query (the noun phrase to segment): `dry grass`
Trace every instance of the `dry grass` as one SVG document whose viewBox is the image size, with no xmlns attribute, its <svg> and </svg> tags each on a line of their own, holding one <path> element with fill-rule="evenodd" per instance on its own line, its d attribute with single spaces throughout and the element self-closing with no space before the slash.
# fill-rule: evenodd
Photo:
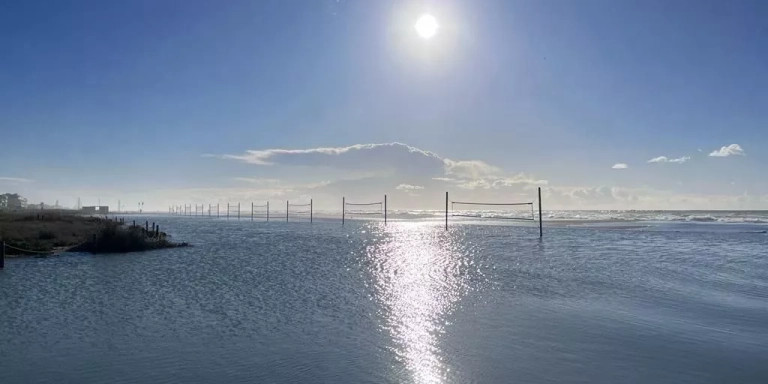
<svg viewBox="0 0 768 384">
<path fill-rule="evenodd" d="M 58 213 L 31 214 L 27 213 L 0 213 L 0 238 L 10 245 L 15 247 L 42 252 L 69 247 L 82 243 L 96 234 L 105 226 L 107 220 L 100 218 Z M 8 249 L 7 254 L 13 255 L 14 251 Z"/>
<path fill-rule="evenodd" d="M 11 246 L 37 252 L 50 252 L 56 250 L 66 250 L 95 253 L 116 253 L 142 251 L 188 245 L 186 243 L 176 244 L 167 240 L 167 235 L 161 232 L 156 238 L 153 233 L 147 233 L 143 227 L 125 227 L 114 221 L 102 218 L 63 213 L 30 214 L 0 213 L 0 238 Z M 7 256 L 24 255 L 24 253 L 9 248 L 5 251 Z"/>
</svg>

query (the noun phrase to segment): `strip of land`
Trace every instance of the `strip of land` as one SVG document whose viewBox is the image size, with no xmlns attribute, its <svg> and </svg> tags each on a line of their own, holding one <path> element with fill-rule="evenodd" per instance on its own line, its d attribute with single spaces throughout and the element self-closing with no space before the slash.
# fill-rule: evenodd
<svg viewBox="0 0 768 384">
<path fill-rule="evenodd" d="M 176 244 L 168 240 L 168 235 L 164 232 L 148 230 L 140 226 L 125 226 L 120 220 L 58 212 L 47 212 L 45 213 L 0 213 L 0 239 L 6 243 L 6 257 L 36 256 L 70 251 L 96 253 L 118 253 L 140 251 L 183 246 L 187 243 Z"/>
</svg>

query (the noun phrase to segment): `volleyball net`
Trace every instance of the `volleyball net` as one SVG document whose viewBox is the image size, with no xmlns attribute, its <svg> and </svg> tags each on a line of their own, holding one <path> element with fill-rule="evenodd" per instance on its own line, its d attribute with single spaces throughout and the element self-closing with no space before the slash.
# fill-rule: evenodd
<svg viewBox="0 0 768 384">
<path fill-rule="evenodd" d="M 448 229 L 448 225 L 449 217 L 482 219 L 515 221 L 524 222 L 538 222 L 539 232 L 539 236 L 543 237 L 541 188 L 538 188 L 538 199 L 530 202 L 485 202 L 460 200 L 462 201 L 449 200 L 449 195 L 447 191 L 445 195 L 445 228 Z M 538 203 L 538 210 L 535 209 L 535 203 Z"/>
<path fill-rule="evenodd" d="M 227 203 L 226 216 L 228 220 L 230 217 L 240 219 L 241 210 L 240 207 L 240 203 L 234 204 Z"/>
<path fill-rule="evenodd" d="M 345 197 L 342 198 L 342 203 L 343 207 L 342 212 L 342 225 L 348 216 L 354 218 L 364 218 L 383 217 L 385 224 L 387 220 L 387 196 L 385 195 L 383 201 L 362 203 L 347 202 Z"/>
<path fill-rule="evenodd" d="M 290 217 L 297 219 L 313 221 L 313 201 L 314 200 L 310 199 L 309 203 L 303 203 L 299 204 L 286 201 L 286 222 L 288 222 Z"/>
<path fill-rule="evenodd" d="M 505 203 L 489 202 L 450 201 L 450 217 L 486 219 L 521 221 L 536 221 L 534 206 L 534 202 L 509 202 Z"/>
<path fill-rule="evenodd" d="M 269 221 L 270 215 L 270 206 L 268 200 L 265 204 L 259 204 L 251 203 L 251 220 L 258 219 Z"/>
</svg>

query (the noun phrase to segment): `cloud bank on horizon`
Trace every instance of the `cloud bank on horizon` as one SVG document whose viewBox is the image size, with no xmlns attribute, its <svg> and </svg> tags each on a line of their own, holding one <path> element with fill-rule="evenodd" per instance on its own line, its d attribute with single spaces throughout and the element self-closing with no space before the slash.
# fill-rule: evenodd
<svg viewBox="0 0 768 384">
<path fill-rule="evenodd" d="M 256 171 L 268 171 L 280 168 L 281 174 L 289 174 L 297 169 L 310 170 L 309 174 L 320 175 L 336 174 L 343 176 L 312 187 L 313 196 L 322 195 L 332 200 L 340 196 L 353 194 L 360 198 L 376 199 L 384 193 L 395 194 L 394 206 L 406 209 L 439 209 L 443 191 L 451 191 L 454 196 L 465 196 L 476 201 L 533 201 L 537 187 L 542 187 L 548 207 L 559 209 L 691 209 L 718 206 L 752 205 L 768 203 L 768 196 L 683 194 L 649 188 L 627 188 L 615 186 L 573 186 L 556 184 L 545 178 L 537 177 L 517 170 L 513 171 L 476 159 L 454 159 L 441 156 L 434 152 L 402 143 L 359 144 L 337 147 L 325 147 L 298 149 L 256 149 L 237 154 L 203 155 L 209 157 L 253 165 Z M 692 159 L 689 155 L 675 158 L 660 156 L 646 162 L 650 163 L 685 163 Z M 629 166 L 625 163 L 616 163 L 611 168 L 629 171 Z M 301 188 L 291 188 L 295 194 Z M 397 200 L 398 193 L 404 200 Z"/>
</svg>

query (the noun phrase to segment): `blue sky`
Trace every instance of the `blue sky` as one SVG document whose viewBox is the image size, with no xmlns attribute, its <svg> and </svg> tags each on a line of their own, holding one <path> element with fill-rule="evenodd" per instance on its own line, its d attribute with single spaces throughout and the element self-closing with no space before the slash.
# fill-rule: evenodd
<svg viewBox="0 0 768 384">
<path fill-rule="evenodd" d="M 439 208 L 444 190 L 468 198 L 497 200 L 530 199 L 536 186 L 543 186 L 550 205 L 559 208 L 691 209 L 696 208 L 768 209 L 768 182 L 764 176 L 768 144 L 768 3 L 739 1 L 318 1 L 50 1 L 0 2 L 0 134 L 0 191 L 18 191 L 33 200 L 72 205 L 79 196 L 85 203 L 145 201 L 147 207 L 163 210 L 170 204 L 315 198 L 320 206 L 335 207 L 341 194 L 364 199 L 390 193 L 395 208 Z M 433 14 L 441 27 L 431 40 L 420 39 L 413 27 L 420 14 Z M 648 163 L 659 156 L 684 160 Z M 723 156 L 709 156 L 724 147 Z"/>
</svg>

